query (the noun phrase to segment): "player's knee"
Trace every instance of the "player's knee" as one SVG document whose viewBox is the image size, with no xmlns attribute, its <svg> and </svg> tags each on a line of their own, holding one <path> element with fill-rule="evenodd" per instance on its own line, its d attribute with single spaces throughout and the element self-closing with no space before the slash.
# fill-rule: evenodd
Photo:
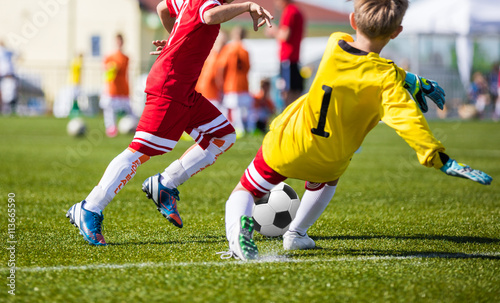
<svg viewBox="0 0 500 303">
<path fill-rule="evenodd" d="M 240 181 L 233 190 L 233 193 L 237 191 L 243 191 L 247 192 L 251 194 L 254 200 L 254 202 L 260 199 L 264 195 L 257 195 L 256 196 L 255 191 L 251 190 L 253 189 L 247 189 Z"/>
<path fill-rule="evenodd" d="M 209 145 L 207 149 L 211 152 L 216 155 L 219 155 L 223 153 L 232 147 L 236 140 L 236 135 L 235 133 L 231 133 L 220 138 L 214 138 L 211 140 Z"/>
</svg>

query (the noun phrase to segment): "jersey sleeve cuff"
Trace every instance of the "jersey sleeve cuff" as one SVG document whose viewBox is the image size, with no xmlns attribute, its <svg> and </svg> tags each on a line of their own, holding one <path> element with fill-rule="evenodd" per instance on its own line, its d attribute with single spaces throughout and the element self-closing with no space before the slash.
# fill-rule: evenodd
<svg viewBox="0 0 500 303">
<path fill-rule="evenodd" d="M 200 7 L 199 11 L 199 15 L 200 19 L 203 24 L 207 24 L 206 23 L 203 17 L 204 13 L 208 10 L 214 7 L 222 5 L 220 1 L 216 0 L 208 0 Z"/>
</svg>

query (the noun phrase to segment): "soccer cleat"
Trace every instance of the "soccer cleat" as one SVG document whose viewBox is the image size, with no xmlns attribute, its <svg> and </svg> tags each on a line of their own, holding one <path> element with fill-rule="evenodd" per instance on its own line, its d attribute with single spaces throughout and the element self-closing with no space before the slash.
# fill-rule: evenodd
<svg viewBox="0 0 500 303">
<path fill-rule="evenodd" d="M 158 211 L 170 222 L 177 227 L 182 228 L 183 224 L 182 220 L 177 210 L 177 206 L 176 202 L 180 200 L 179 195 L 179 191 L 176 189 L 170 189 L 162 185 L 159 179 L 161 174 L 158 174 L 148 178 L 143 182 L 142 187 L 143 192 L 145 192 L 148 198 L 153 200 L 157 207 Z"/>
<path fill-rule="evenodd" d="M 118 133 L 118 131 L 117 127 L 113 125 L 113 126 L 108 127 L 105 131 L 107 136 L 111 138 L 116 137 Z"/>
<path fill-rule="evenodd" d="M 75 204 L 68 210 L 66 216 L 72 224 L 79 228 L 80 233 L 89 244 L 94 245 L 98 245 L 103 246 L 107 245 L 101 231 L 102 227 L 102 222 L 104 218 L 101 211 L 99 214 L 94 212 L 89 211 L 84 208 L 85 200 Z"/>
<path fill-rule="evenodd" d="M 256 245 L 253 240 L 254 223 L 252 218 L 247 216 L 241 216 L 238 226 L 235 227 L 232 234 L 230 238 L 229 246 L 230 254 L 237 259 L 243 260 L 244 261 L 253 259 L 257 259 L 258 255 L 258 249 Z"/>
<path fill-rule="evenodd" d="M 311 249 L 316 247 L 314 240 L 313 240 L 306 234 L 301 236 L 298 232 L 288 231 L 283 235 L 283 246 L 285 250 L 300 250 Z"/>
</svg>

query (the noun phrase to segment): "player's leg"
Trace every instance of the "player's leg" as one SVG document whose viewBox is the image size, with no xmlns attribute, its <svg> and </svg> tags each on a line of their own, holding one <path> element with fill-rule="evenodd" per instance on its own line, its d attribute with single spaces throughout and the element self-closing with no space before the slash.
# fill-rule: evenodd
<svg viewBox="0 0 500 303">
<path fill-rule="evenodd" d="M 500 120 L 500 86 L 497 91 L 498 95 L 495 102 L 494 111 L 493 120 L 496 121 Z"/>
<path fill-rule="evenodd" d="M 131 180 L 135 174 L 138 167 L 152 156 L 160 155 L 169 151 L 175 146 L 176 141 L 158 137 L 152 134 L 159 129 L 162 129 L 162 124 L 163 118 L 170 111 L 178 112 L 178 109 L 169 110 L 169 104 L 158 98 L 148 97 L 148 101 L 142 116 L 135 136 L 132 142 L 126 150 L 121 153 L 110 162 L 97 186 L 92 191 L 85 200 L 76 204 L 71 207 L 66 216 L 79 228 L 81 233 L 88 242 L 95 245 L 106 245 L 101 232 L 101 227 L 103 219 L 102 211 L 111 201 L 127 182 Z M 172 120 L 173 125 L 181 124 Z M 176 135 L 180 136 L 181 131 Z"/>
<path fill-rule="evenodd" d="M 287 178 L 277 173 L 266 164 L 262 156 L 262 152 L 260 149 L 255 158 L 248 167 L 228 199 L 226 203 L 225 223 L 226 227 L 226 236 L 229 242 L 229 247 L 231 255 L 243 260 L 254 259 L 258 257 L 258 251 L 257 247 L 253 241 L 253 224 L 252 213 L 254 201 L 261 198 L 275 186 Z"/>
<path fill-rule="evenodd" d="M 251 132 L 250 129 L 250 117 L 251 109 L 253 105 L 253 98 L 248 92 L 238 93 L 238 103 L 240 110 L 244 127 L 245 132 L 253 133 L 253 129 Z"/>
<path fill-rule="evenodd" d="M 227 113 L 226 117 L 228 117 L 236 132 L 238 138 L 242 137 L 245 133 L 245 129 L 243 121 L 243 114 L 239 106 L 239 99 L 237 93 L 226 93 L 223 98 L 223 106 L 227 109 Z"/>
<path fill-rule="evenodd" d="M 102 222 L 104 218 L 102 212 L 114 197 L 135 174 L 138 167 L 149 159 L 149 156 L 135 150 L 128 148 L 117 156 L 110 162 L 97 186 L 96 185 L 86 199 L 72 206 L 69 210 L 66 215 L 70 220 L 70 222 L 79 228 L 83 236 L 90 244 L 99 245 L 106 245 L 101 229 Z"/>
<path fill-rule="evenodd" d="M 133 111 L 131 106 L 131 102 L 130 97 L 126 96 L 124 96 L 119 98 L 120 101 L 118 106 L 117 104 L 117 107 L 120 107 L 115 109 L 116 112 L 124 113 L 125 115 L 129 115 L 135 117 L 137 117 L 136 116 Z"/>
<path fill-rule="evenodd" d="M 135 174 L 137 169 L 140 165 L 148 160 L 150 156 L 129 147 L 117 156 L 110 162 L 97 186 L 96 185 L 86 199 L 72 206 L 68 211 L 66 215 L 74 225 L 80 229 L 80 232 L 89 243 L 95 245 L 106 245 L 101 229 L 103 219 L 104 219 L 102 212 L 114 197 Z M 116 110 L 122 108 L 124 102 L 108 96 L 103 96 L 101 103 L 104 113 L 106 132 L 107 136 L 114 137 L 117 133 L 115 115 Z"/>
<path fill-rule="evenodd" d="M 109 137 L 114 137 L 117 135 L 116 118 L 116 113 L 114 107 L 115 105 L 114 98 L 106 94 L 105 94 L 101 96 L 100 103 L 100 107 L 102 108 L 106 135 Z"/>
<path fill-rule="evenodd" d="M 162 98 L 148 95 L 148 100 L 140 120 L 133 140 L 130 147 L 152 156 L 167 153 L 173 149 L 187 126 L 190 119 L 189 115 L 190 109 L 188 106 Z M 176 187 L 170 184 L 163 178 L 162 174 L 159 173 L 146 179 L 142 185 L 142 189 L 146 194 L 149 199 L 153 200 L 158 210 L 166 219 L 179 228 L 183 226 L 182 220 L 177 209 L 177 201 L 180 201 L 179 192 Z"/>
<path fill-rule="evenodd" d="M 190 125 L 186 130 L 197 142 L 192 146 L 178 159 L 171 163 L 159 177 L 162 186 L 177 191 L 177 187 L 185 182 L 190 178 L 201 171 L 215 163 L 217 158 L 234 144 L 236 137 L 234 129 L 229 122 L 212 103 L 205 99 L 197 103 L 190 111 L 192 113 Z M 172 220 L 168 219 L 178 227 L 182 227 L 182 220 L 178 217 L 172 217 L 176 215 L 171 213 Z M 146 187 L 149 182 L 153 182 L 154 176 L 145 181 Z"/>
<path fill-rule="evenodd" d="M 303 196 L 295 217 L 291 223 L 289 229 L 283 236 L 283 245 L 286 250 L 306 249 L 315 248 L 315 242 L 307 235 L 307 231 L 317 220 L 324 211 L 335 194 L 338 179 L 334 181 L 326 183 L 318 183 L 306 182 L 306 191 Z"/>
<path fill-rule="evenodd" d="M 302 94 L 304 86 L 304 80 L 301 74 L 300 73 L 300 69 L 298 63 L 291 63 L 290 68 L 290 84 L 286 102 L 287 102 L 287 106 L 299 98 Z"/>
<path fill-rule="evenodd" d="M 158 197 L 157 205 L 164 216 L 171 222 L 178 227 L 182 227 L 183 224 L 177 209 L 175 202 L 179 200 L 177 187 L 199 172 L 211 165 L 216 161 L 217 157 L 230 148 L 235 143 L 235 138 L 234 129 L 229 122 L 211 102 L 204 98 L 201 94 L 194 93 L 194 105 L 181 114 L 176 114 L 183 117 L 182 123 L 170 126 L 176 129 L 174 130 L 178 139 L 184 130 L 187 132 L 195 139 L 196 143 L 185 152 L 183 156 L 169 165 L 163 173 L 148 178 L 143 184 L 143 190 L 154 200 Z M 162 192 L 155 189 L 162 188 L 165 197 L 169 195 L 169 199 L 165 199 L 161 196 Z M 168 136 L 171 140 L 175 137 Z"/>
<path fill-rule="evenodd" d="M 199 95 L 197 101 L 190 110 L 190 122 L 185 131 L 197 142 L 187 150 L 180 158 L 169 165 L 162 174 L 162 183 L 167 186 L 175 188 L 183 183 L 196 174 L 215 163 L 216 159 L 230 148 L 235 143 L 236 137 L 234 129 L 230 123 L 210 101 Z"/>
</svg>

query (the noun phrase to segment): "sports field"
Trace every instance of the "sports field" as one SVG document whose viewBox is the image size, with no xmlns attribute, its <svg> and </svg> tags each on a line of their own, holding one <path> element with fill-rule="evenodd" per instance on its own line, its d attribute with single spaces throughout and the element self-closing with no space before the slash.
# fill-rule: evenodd
<svg viewBox="0 0 500 303">
<path fill-rule="evenodd" d="M 185 226 L 179 230 L 165 220 L 141 190 L 141 182 L 151 175 L 161 171 L 192 143 L 182 140 L 170 154 L 154 158 L 139 168 L 136 176 L 118 195 L 104 212 L 103 233 L 109 245 L 105 247 L 94 247 L 87 244 L 65 217 L 68 208 L 85 197 L 100 178 L 109 161 L 128 145 L 132 136 L 121 135 L 113 140 L 105 137 L 101 118 L 87 119 L 89 130 L 87 137 L 78 139 L 66 135 L 65 127 L 68 120 L 47 118 L 4 118 L 0 119 L 1 189 L 0 219 L 2 248 L 0 270 L 2 276 L 0 302 L 86 302 L 500 302 L 500 122 L 430 122 L 431 127 L 447 148 L 450 156 L 488 173 L 494 178 L 492 186 L 485 186 L 463 179 L 449 177 L 439 171 L 420 166 L 413 151 L 387 126 L 379 125 L 369 135 L 339 184 L 336 195 L 321 218 L 310 230 L 309 234 L 321 248 L 307 251 L 284 252 L 280 238 L 254 237 L 261 253 L 261 260 L 246 263 L 235 260 L 222 260 L 216 253 L 227 249 L 224 231 L 224 205 L 229 194 L 258 148 L 263 137 L 243 138 L 215 164 L 180 187 L 179 209 Z M 287 180 L 301 196 L 304 191 L 302 181 Z M 12 279 L 15 287 L 15 297 L 8 293 Z M 16 213 L 14 226 L 8 226 L 11 213 Z M 15 279 L 10 278 L 12 262 L 16 265 Z"/>
</svg>

